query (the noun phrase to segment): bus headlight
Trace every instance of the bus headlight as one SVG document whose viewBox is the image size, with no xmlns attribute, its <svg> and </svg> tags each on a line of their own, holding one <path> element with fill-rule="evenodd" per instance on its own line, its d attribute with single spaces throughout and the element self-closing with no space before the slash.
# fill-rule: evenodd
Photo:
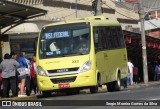
<svg viewBox="0 0 160 109">
<path fill-rule="evenodd" d="M 37 73 L 41 76 L 47 76 L 46 71 L 40 66 L 38 66 L 37 69 Z"/>
<path fill-rule="evenodd" d="M 92 64 L 91 60 L 90 60 L 86 62 L 81 68 L 80 72 L 84 72 L 90 70 L 92 65 Z"/>
</svg>

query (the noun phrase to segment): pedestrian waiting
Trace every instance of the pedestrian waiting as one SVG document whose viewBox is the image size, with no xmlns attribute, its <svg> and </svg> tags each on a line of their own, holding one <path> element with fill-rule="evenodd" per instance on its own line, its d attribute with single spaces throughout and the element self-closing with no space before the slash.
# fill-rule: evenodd
<svg viewBox="0 0 160 109">
<path fill-rule="evenodd" d="M 135 84 L 137 84 L 139 80 L 138 73 L 138 67 L 136 65 L 133 69 L 133 80 Z"/>
<path fill-rule="evenodd" d="M 129 70 L 128 75 L 128 85 L 133 85 L 133 70 L 134 66 L 129 58 L 128 65 L 128 72 Z"/>
<path fill-rule="evenodd" d="M 31 92 L 33 89 L 35 95 L 38 91 L 37 88 L 37 84 L 36 71 L 36 59 L 35 54 L 32 58 L 32 59 L 31 63 L 32 67 L 30 74 L 31 79 L 30 83 L 31 87 Z"/>
<path fill-rule="evenodd" d="M 154 75 L 154 81 L 158 81 L 159 79 L 158 72 L 159 74 L 159 67 L 158 62 L 155 62 L 155 66 Z"/>
<path fill-rule="evenodd" d="M 20 65 L 20 66 L 17 70 L 19 73 L 18 79 L 19 81 L 19 85 L 18 83 L 19 90 L 18 97 L 22 97 L 27 95 L 24 95 L 24 91 L 26 79 L 26 69 L 27 71 L 26 67 L 27 69 L 27 65 L 24 55 L 25 55 L 23 51 L 21 54 L 20 52 L 20 55 L 18 59 L 18 61 Z"/>
<path fill-rule="evenodd" d="M 26 79 L 25 83 L 26 89 L 26 95 L 29 96 L 30 96 L 30 89 L 31 91 L 30 86 L 30 71 L 32 68 L 31 63 L 29 58 L 28 60 L 25 56 L 25 60 L 27 64 L 26 68 L 25 72 L 26 70 Z"/>
<path fill-rule="evenodd" d="M 19 74 L 17 70 L 16 71 L 16 75 L 15 73 L 16 77 L 16 93 L 18 97 L 18 76 Z M 13 59 L 17 61 L 17 57 L 18 57 L 17 53 L 16 53 L 12 51 L 10 54 L 11 59 Z M 9 88 L 9 90 L 10 90 L 10 89 Z"/>
<path fill-rule="evenodd" d="M 1 89 L 2 83 L 2 70 L 0 68 L 0 97 L 2 97 L 2 87 Z M 0 56 L 0 64 L 2 62 L 2 58 Z"/>
<path fill-rule="evenodd" d="M 2 76 L 3 92 L 3 96 L 4 98 L 8 98 L 9 96 L 8 92 L 9 88 L 9 84 L 10 84 L 12 92 L 12 97 L 16 97 L 17 96 L 16 89 L 16 70 L 18 66 L 19 68 L 19 63 L 15 60 L 10 58 L 10 56 L 7 52 L 4 56 L 4 60 L 2 61 L 0 65 L 0 69 L 2 70 Z"/>
</svg>

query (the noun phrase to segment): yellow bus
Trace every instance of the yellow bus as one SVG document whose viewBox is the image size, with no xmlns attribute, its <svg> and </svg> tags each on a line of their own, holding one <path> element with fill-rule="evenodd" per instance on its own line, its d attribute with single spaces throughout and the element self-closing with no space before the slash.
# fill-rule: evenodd
<svg viewBox="0 0 160 109">
<path fill-rule="evenodd" d="M 127 61 L 127 56 L 125 42 L 122 31 L 121 26 L 118 21 L 114 21 L 107 19 L 102 16 L 93 16 L 95 17 L 82 18 L 62 21 L 47 25 L 42 28 L 38 41 L 37 48 L 36 62 L 37 66 L 37 80 L 39 89 L 43 94 L 44 96 L 48 95 L 53 91 L 63 91 L 67 93 L 78 93 L 82 89 L 89 88 L 91 93 L 98 93 L 98 87 L 102 85 L 107 85 L 108 91 L 116 91 L 120 90 L 121 83 L 121 79 L 125 78 L 128 72 Z"/>
</svg>

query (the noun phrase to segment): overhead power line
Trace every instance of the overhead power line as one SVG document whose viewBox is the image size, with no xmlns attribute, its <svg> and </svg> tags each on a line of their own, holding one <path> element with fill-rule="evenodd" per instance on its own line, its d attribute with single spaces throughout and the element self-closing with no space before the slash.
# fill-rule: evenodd
<svg viewBox="0 0 160 109">
<path fill-rule="evenodd" d="M 145 13 L 145 17 L 150 11 L 152 6 L 154 6 L 156 4 L 157 0 L 154 2 L 153 3 L 146 14 Z"/>
<path fill-rule="evenodd" d="M 134 11 L 135 12 L 133 9 L 125 5 L 121 2 L 118 2 L 111 0 L 112 2 L 118 5 L 123 8 L 127 9 L 131 11 Z"/>
<path fill-rule="evenodd" d="M 104 3 L 104 4 L 110 8 L 115 10 L 115 11 L 121 15 L 130 19 L 136 20 L 134 18 L 126 16 L 127 15 L 123 14 L 110 6 L 108 4 Z"/>
</svg>

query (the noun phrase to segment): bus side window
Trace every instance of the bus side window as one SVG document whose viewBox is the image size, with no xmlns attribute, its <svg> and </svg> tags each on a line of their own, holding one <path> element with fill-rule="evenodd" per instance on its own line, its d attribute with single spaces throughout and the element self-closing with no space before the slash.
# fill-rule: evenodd
<svg viewBox="0 0 160 109">
<path fill-rule="evenodd" d="M 95 32 L 94 39 L 95 43 L 98 44 L 98 32 Z"/>
<path fill-rule="evenodd" d="M 94 28 L 94 41 L 95 51 L 98 51 L 102 49 L 101 38 L 101 37 L 100 33 L 99 28 Z"/>
<path fill-rule="evenodd" d="M 98 31 L 94 31 L 94 43 L 95 51 L 99 50 L 98 49 L 98 41 L 99 43 L 98 39 L 99 41 L 98 35 Z"/>
<path fill-rule="evenodd" d="M 125 43 L 124 39 L 123 32 L 120 26 L 118 29 L 117 27 L 117 32 L 119 39 L 119 43 L 120 47 L 125 47 Z"/>
</svg>

